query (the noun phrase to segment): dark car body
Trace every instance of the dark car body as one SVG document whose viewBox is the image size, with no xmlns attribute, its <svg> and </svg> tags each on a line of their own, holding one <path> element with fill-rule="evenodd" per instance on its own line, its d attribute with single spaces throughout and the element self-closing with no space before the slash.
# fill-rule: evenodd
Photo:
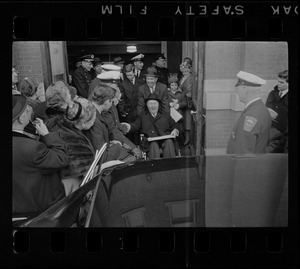
<svg viewBox="0 0 300 269">
<path fill-rule="evenodd" d="M 133 163 L 126 163 L 105 169 L 99 174 L 77 190 L 35 218 L 15 223 L 15 227 L 282 227 L 287 226 L 288 174 L 288 154 L 258 154 L 256 155 L 231 155 L 180 157 L 175 158 L 140 161 Z"/>
</svg>

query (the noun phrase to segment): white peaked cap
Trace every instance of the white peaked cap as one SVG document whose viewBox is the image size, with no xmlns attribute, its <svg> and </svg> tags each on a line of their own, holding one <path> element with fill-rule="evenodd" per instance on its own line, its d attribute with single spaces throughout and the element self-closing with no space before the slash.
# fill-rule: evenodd
<svg viewBox="0 0 300 269">
<path fill-rule="evenodd" d="M 119 80 L 120 78 L 120 72 L 118 71 L 109 71 L 105 72 L 100 73 L 102 74 L 97 75 L 97 78 L 101 80 Z"/>
<path fill-rule="evenodd" d="M 101 65 L 102 69 L 103 72 L 114 71 L 120 71 L 121 69 L 121 67 L 113 64 L 103 64 L 105 65 Z"/>
<path fill-rule="evenodd" d="M 239 78 L 238 84 L 243 84 L 241 85 L 256 87 L 266 84 L 266 80 L 263 79 L 257 76 L 250 73 L 244 72 L 245 71 L 241 71 L 237 73 L 238 80 Z"/>
<path fill-rule="evenodd" d="M 143 54 L 139 54 L 130 59 L 133 60 L 138 60 L 144 58 L 144 55 Z"/>
</svg>

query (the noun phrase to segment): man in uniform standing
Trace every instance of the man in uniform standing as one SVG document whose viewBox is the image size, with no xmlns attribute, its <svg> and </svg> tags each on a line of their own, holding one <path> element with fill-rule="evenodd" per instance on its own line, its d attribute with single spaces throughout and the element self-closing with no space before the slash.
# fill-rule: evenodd
<svg viewBox="0 0 300 269">
<path fill-rule="evenodd" d="M 142 71 L 143 69 L 144 64 L 143 61 L 144 56 L 143 54 L 139 54 L 130 59 L 132 60 L 131 61 L 133 62 L 134 66 L 134 71 L 133 69 L 134 74 L 136 77 L 144 79 Z"/>
<path fill-rule="evenodd" d="M 227 154 L 235 154 L 258 153 L 266 153 L 269 136 L 272 120 L 269 112 L 267 108 L 263 103 L 260 97 L 260 93 L 259 89 L 261 85 L 266 84 L 266 81 L 255 75 L 241 71 L 237 74 L 238 80 L 236 85 L 237 89 L 237 93 L 241 102 L 245 104 L 245 108 L 234 127 L 229 140 L 227 150 Z"/>
<path fill-rule="evenodd" d="M 80 58 L 81 62 L 81 66 L 78 67 L 75 71 L 73 75 L 73 85 L 77 90 L 78 97 L 79 96 L 81 96 L 87 99 L 88 97 L 88 93 L 89 87 L 92 81 L 92 77 L 90 73 L 91 70 L 93 66 L 94 56 L 93 54 L 88 54 L 90 55 L 85 55 Z"/>
<path fill-rule="evenodd" d="M 164 54 L 160 54 L 155 58 L 156 64 L 156 66 L 155 67 L 157 71 L 158 77 L 158 82 L 165 84 L 167 86 L 168 86 L 169 70 L 165 67 L 166 63 L 166 56 L 165 58 Z"/>
</svg>

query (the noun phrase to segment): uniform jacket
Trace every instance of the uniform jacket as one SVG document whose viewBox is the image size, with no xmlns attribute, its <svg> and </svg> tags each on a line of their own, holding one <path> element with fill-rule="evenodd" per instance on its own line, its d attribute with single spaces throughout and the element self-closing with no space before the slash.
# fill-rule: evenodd
<svg viewBox="0 0 300 269">
<path fill-rule="evenodd" d="M 268 142 L 272 119 L 268 110 L 263 103 L 261 99 L 259 99 L 250 104 L 242 113 L 240 117 L 236 123 L 231 134 L 228 145 L 227 150 L 227 154 L 234 154 L 257 153 L 266 153 L 266 149 Z"/>
<path fill-rule="evenodd" d="M 143 85 L 145 83 L 143 79 L 136 77 L 135 78 L 134 84 L 128 79 L 127 78 L 121 83 L 120 83 L 119 87 L 122 94 L 121 99 L 118 105 L 118 107 L 120 115 L 126 115 L 126 117 L 124 117 L 126 122 L 134 122 L 137 117 L 138 96 L 138 92 L 139 86 Z"/>
<path fill-rule="evenodd" d="M 168 100 L 168 93 L 167 86 L 161 83 L 157 82 L 155 88 L 155 93 L 162 102 L 161 107 L 162 105 L 162 111 L 164 111 L 168 113 L 170 113 L 169 105 Z M 147 84 L 145 83 L 139 87 L 138 96 L 138 104 L 137 111 L 139 115 L 143 110 L 144 112 L 146 107 L 145 100 L 150 94 L 151 93 L 149 88 Z"/>
<path fill-rule="evenodd" d="M 148 110 L 139 115 L 138 119 L 133 123 L 129 125 L 131 125 L 131 127 L 130 131 L 134 131 L 138 130 L 146 136 L 144 137 L 153 137 L 158 136 L 169 135 L 176 127 L 180 132 L 179 126 L 171 117 L 169 113 L 167 112 L 161 112 L 163 113 L 158 112 L 155 118 L 150 114 Z"/>
<path fill-rule="evenodd" d="M 155 67 L 157 71 L 158 78 L 158 82 L 162 83 L 166 85 L 168 85 L 169 70 L 167 68 L 163 67 L 161 67 L 155 66 Z"/>
<path fill-rule="evenodd" d="M 89 87 L 92 81 L 92 77 L 90 73 L 85 69 L 81 66 L 79 66 L 74 72 L 72 78 L 72 82 L 74 86 L 77 90 L 77 95 L 80 96 L 81 96 L 87 99 L 88 97 L 88 95 Z"/>
<path fill-rule="evenodd" d="M 278 115 L 276 119 L 272 121 L 272 127 L 276 128 L 278 130 L 283 134 L 286 130 L 288 126 L 288 91 L 281 99 L 279 96 L 278 86 L 275 86 L 274 90 L 270 92 L 266 101 L 266 105 L 267 107 L 272 109 L 278 113 Z"/>
<path fill-rule="evenodd" d="M 62 140 L 57 132 L 52 132 L 42 137 L 42 142 L 30 138 L 23 134 L 13 132 L 12 154 L 13 160 L 13 167 L 12 171 L 13 179 L 13 214 L 26 215 L 27 213 L 37 214 L 41 213 L 64 197 L 65 193 L 59 173 L 61 169 L 67 166 L 69 161 L 66 149 Z"/>
</svg>

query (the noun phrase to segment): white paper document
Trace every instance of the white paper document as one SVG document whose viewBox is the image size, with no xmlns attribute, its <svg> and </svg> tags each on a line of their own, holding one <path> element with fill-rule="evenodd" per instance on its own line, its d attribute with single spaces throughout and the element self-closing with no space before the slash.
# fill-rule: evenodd
<svg viewBox="0 0 300 269">
<path fill-rule="evenodd" d="M 101 165 L 101 171 L 106 168 L 121 164 L 124 164 L 125 162 L 117 160 L 114 160 L 106 162 Z"/>
<path fill-rule="evenodd" d="M 165 136 L 150 137 L 148 137 L 148 140 L 149 142 L 158 140 L 169 139 L 175 138 L 175 136 L 171 135 L 163 135 Z"/>
<path fill-rule="evenodd" d="M 171 107 L 170 110 L 170 114 L 172 118 L 173 118 L 175 122 L 178 122 L 182 117 L 182 115 L 173 107 Z"/>
</svg>

